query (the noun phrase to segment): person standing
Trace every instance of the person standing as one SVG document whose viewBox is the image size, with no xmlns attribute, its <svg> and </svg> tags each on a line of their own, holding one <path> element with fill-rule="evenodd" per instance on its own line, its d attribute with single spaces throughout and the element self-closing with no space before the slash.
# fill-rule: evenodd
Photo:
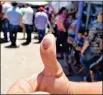
<svg viewBox="0 0 103 95">
<path fill-rule="evenodd" d="M 62 7 L 59 12 L 59 14 L 56 21 L 57 29 L 57 39 L 56 43 L 57 47 L 57 56 L 58 58 L 62 58 L 63 57 L 63 53 L 65 49 L 65 46 L 64 46 L 67 40 L 67 26 L 68 28 L 67 19 L 67 9 L 64 7 Z"/>
<path fill-rule="evenodd" d="M 45 34 L 46 29 L 48 24 L 49 24 L 50 27 L 50 21 L 49 23 L 48 15 L 45 13 L 45 9 L 42 7 L 41 6 L 38 10 L 38 11 L 35 15 L 35 27 L 37 28 L 38 34 L 38 38 L 39 42 L 41 42 Z"/>
<path fill-rule="evenodd" d="M 102 55 L 103 47 L 103 17 L 102 19 L 103 15 L 103 11 L 101 12 L 100 12 L 97 18 L 97 22 L 93 25 L 89 32 L 89 33 L 88 37 L 87 37 L 82 50 L 81 49 L 81 54 L 83 57 L 83 63 L 85 66 L 87 73 L 87 78 L 89 75 L 89 68 L 93 67 L 97 68 L 95 67 L 99 67 L 103 70 L 102 66 L 103 68 L 103 53 Z M 99 60 L 100 59 L 102 60 Z"/>
<path fill-rule="evenodd" d="M 8 1 L 9 2 L 5 2 L 2 6 L 2 11 L 3 15 L 2 22 L 2 29 L 4 34 L 4 38 L 5 42 L 8 42 L 7 32 L 9 32 L 9 22 L 7 16 L 7 11 L 12 7 L 10 2 Z"/>
<path fill-rule="evenodd" d="M 10 29 L 10 39 L 11 43 L 10 47 L 17 47 L 16 43 L 17 33 L 19 30 L 19 25 L 21 25 L 22 17 L 22 15 L 18 7 L 17 8 L 17 3 L 16 2 L 12 2 L 12 8 L 8 10 L 7 14 L 10 24 L 9 31 Z"/>
<path fill-rule="evenodd" d="M 25 28 L 27 35 L 26 43 L 25 41 L 22 45 L 28 45 L 31 41 L 31 34 L 33 31 L 33 22 L 34 12 L 32 8 L 27 4 L 25 4 L 25 12 L 23 18 L 23 23 L 25 26 Z"/>
</svg>

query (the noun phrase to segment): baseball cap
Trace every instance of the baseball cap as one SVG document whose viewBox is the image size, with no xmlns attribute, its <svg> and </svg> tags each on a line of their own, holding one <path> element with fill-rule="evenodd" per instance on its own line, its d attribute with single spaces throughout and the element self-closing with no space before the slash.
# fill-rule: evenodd
<svg viewBox="0 0 103 95">
<path fill-rule="evenodd" d="M 44 11 L 46 9 L 44 7 L 40 7 L 38 10 L 40 11 Z"/>
</svg>

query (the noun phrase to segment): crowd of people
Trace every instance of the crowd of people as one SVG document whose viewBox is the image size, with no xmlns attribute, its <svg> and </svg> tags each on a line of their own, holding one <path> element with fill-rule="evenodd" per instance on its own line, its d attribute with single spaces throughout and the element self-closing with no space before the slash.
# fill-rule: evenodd
<svg viewBox="0 0 103 95">
<path fill-rule="evenodd" d="M 56 14 L 54 10 L 50 11 L 49 8 L 42 7 L 41 6 L 35 14 L 33 10 L 33 9 L 30 5 L 26 4 L 25 3 L 22 7 L 18 7 L 18 6 L 17 2 L 10 3 L 12 2 L 4 2 L 1 7 L 0 10 L 0 31 L 2 30 L 4 34 L 4 39 L 7 43 L 9 41 L 8 39 L 7 32 L 9 32 L 10 36 L 9 36 L 11 44 L 9 47 L 17 47 L 16 41 L 17 39 L 17 34 L 19 31 L 19 27 L 21 26 L 23 30 L 23 38 L 25 38 L 25 31 L 27 34 L 26 42 L 25 42 L 21 45 L 28 45 L 31 41 L 31 36 L 34 30 L 34 26 L 38 34 L 38 37 L 39 43 L 41 42 L 46 33 L 46 29 L 49 28 L 48 33 L 52 33 L 56 38 L 56 42 L 57 58 L 61 58 L 60 59 L 64 58 L 67 64 L 66 65 L 68 69 L 69 74 L 71 75 L 80 71 L 83 65 L 85 68 L 86 75 L 85 73 L 86 82 L 90 76 L 90 70 L 93 70 L 95 74 L 95 80 L 102 80 L 101 76 L 103 75 L 103 53 L 102 55 L 103 47 L 103 39 L 102 41 L 103 35 L 103 18 L 102 20 L 103 15 L 103 11 L 102 11 L 98 14 L 97 19 L 88 31 L 81 26 L 79 31 L 80 32 L 76 33 L 76 29 L 78 18 L 78 8 L 76 8 L 70 13 L 68 13 L 68 10 L 64 7 L 61 8 L 58 13 L 57 12 Z M 2 12 L 1 10 L 2 8 Z M 1 25 L 2 23 L 2 27 Z"/>
</svg>

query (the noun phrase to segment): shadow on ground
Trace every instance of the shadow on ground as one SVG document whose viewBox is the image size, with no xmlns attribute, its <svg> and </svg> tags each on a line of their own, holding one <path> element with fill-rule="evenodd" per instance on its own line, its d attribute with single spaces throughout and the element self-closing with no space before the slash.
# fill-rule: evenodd
<svg viewBox="0 0 103 95">
<path fill-rule="evenodd" d="M 7 43 L 7 41 L 6 41 L 2 38 L 0 38 L 0 44 Z"/>
<path fill-rule="evenodd" d="M 16 49 L 20 47 L 21 46 L 15 46 L 7 45 L 9 46 L 5 46 L 5 48 L 12 49 Z"/>
</svg>

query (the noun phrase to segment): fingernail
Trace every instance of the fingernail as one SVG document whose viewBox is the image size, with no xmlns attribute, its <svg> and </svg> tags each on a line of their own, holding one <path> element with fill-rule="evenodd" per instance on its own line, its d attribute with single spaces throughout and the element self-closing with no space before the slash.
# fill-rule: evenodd
<svg viewBox="0 0 103 95">
<path fill-rule="evenodd" d="M 50 47 L 51 43 L 52 43 L 50 39 L 44 38 L 46 39 L 44 39 L 42 44 L 44 49 L 48 49 Z"/>
</svg>

